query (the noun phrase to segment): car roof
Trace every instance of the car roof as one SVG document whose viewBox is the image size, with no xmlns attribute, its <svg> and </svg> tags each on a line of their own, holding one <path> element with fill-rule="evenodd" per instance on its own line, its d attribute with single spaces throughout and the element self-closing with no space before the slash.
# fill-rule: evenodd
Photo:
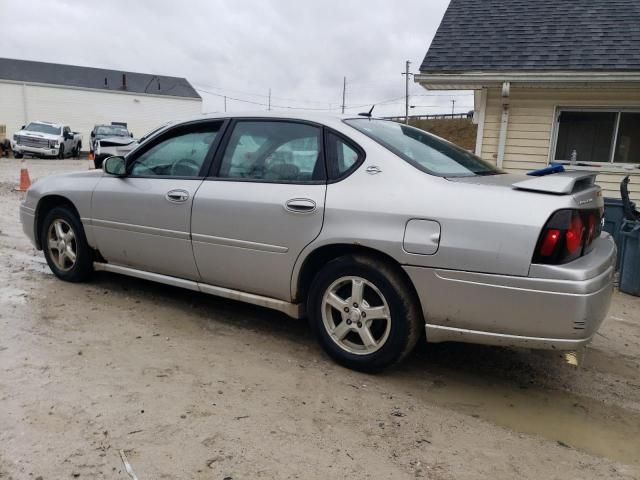
<svg viewBox="0 0 640 480">
<path fill-rule="evenodd" d="M 216 112 L 206 113 L 199 116 L 187 118 L 179 121 L 173 121 L 165 126 L 173 126 L 192 121 L 224 119 L 235 118 L 240 119 L 245 118 L 284 119 L 305 121 L 317 123 L 333 127 L 340 129 L 345 127 L 344 120 L 369 118 L 365 116 L 350 114 L 346 115 L 323 112 L 305 111 L 284 112 L 280 111 L 248 111 L 244 112 Z M 374 117 L 370 119 L 381 120 L 385 119 Z"/>
<path fill-rule="evenodd" d="M 40 121 L 32 121 L 28 123 L 42 124 L 57 127 L 61 127 L 62 125 L 63 124 L 52 123 L 54 122 Z"/>
</svg>

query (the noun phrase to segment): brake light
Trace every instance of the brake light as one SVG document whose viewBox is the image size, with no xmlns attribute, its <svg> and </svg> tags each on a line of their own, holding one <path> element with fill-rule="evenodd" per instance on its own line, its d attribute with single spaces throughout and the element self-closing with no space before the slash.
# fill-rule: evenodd
<svg viewBox="0 0 640 480">
<path fill-rule="evenodd" d="M 569 254 L 573 254 L 582 247 L 582 244 L 584 229 L 583 223 L 579 215 L 576 211 L 572 216 L 571 224 L 570 229 L 566 233 L 566 248 Z"/>
<path fill-rule="evenodd" d="M 591 244 L 596 236 L 600 234 L 600 221 L 602 214 L 602 209 L 597 210 L 560 210 L 553 214 L 542 231 L 533 258 L 533 263 L 558 264 L 566 263 L 575 259 L 588 252 Z"/>
<path fill-rule="evenodd" d="M 561 234 L 560 230 L 555 229 L 547 230 L 540 248 L 540 255 L 547 257 L 551 256 L 555 250 L 558 242 L 560 238 Z"/>
</svg>

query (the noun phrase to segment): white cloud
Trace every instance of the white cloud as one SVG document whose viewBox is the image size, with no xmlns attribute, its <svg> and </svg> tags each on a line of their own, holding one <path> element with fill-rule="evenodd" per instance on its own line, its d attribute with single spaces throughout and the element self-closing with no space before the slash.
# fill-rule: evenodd
<svg viewBox="0 0 640 480">
<path fill-rule="evenodd" d="M 376 108 L 378 114 L 402 114 L 404 110 L 404 86 L 402 73 L 405 59 L 412 61 L 412 71 L 417 71 L 446 8 L 449 0 L 327 0 L 314 2 L 297 0 L 218 0 L 186 1 L 162 0 L 143 2 L 128 0 L 95 1 L 1 0 L 0 5 L 2 56 L 16 58 L 180 76 L 186 77 L 195 87 L 233 97 L 265 103 L 267 91 L 272 88 L 272 105 L 319 108 L 336 108 L 341 104 L 342 78 L 347 75 L 347 106 L 397 99 Z M 411 104 L 431 106 L 413 110 L 412 113 L 450 112 L 452 96 L 448 95 L 413 97 Z M 222 98 L 203 93 L 205 111 L 222 111 Z M 473 96 L 457 96 L 456 112 L 472 109 Z M 228 100 L 228 110 L 262 109 L 256 106 Z M 412 83 L 411 92 L 423 95 L 429 92 Z"/>
</svg>

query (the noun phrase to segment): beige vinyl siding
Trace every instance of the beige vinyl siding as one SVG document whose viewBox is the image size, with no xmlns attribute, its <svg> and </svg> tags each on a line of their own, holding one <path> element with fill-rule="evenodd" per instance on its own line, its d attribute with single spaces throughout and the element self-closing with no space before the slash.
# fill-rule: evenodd
<svg viewBox="0 0 640 480">
<path fill-rule="evenodd" d="M 640 88 L 574 88 L 570 89 L 548 88 L 525 88 L 512 85 L 509 100 L 509 119 L 503 166 L 505 170 L 516 173 L 523 173 L 546 166 L 549 161 L 553 132 L 554 114 L 557 107 L 609 107 L 640 108 Z M 502 110 L 501 90 L 496 87 L 487 90 L 487 100 L 482 145 L 482 157 L 495 164 L 497 160 L 498 144 Z M 605 197 L 619 197 L 619 184 L 624 176 L 631 173 L 630 193 L 635 201 L 640 202 L 640 169 L 633 172 L 603 172 L 598 175 L 598 183 L 603 187 Z"/>
</svg>

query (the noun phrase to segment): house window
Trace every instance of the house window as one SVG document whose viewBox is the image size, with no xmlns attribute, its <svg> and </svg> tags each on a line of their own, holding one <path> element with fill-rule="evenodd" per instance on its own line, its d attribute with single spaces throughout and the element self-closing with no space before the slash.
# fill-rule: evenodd
<svg viewBox="0 0 640 480">
<path fill-rule="evenodd" d="M 554 161 L 569 162 L 573 160 L 579 164 L 588 163 L 625 163 L 640 164 L 640 111 L 588 110 L 577 110 L 561 109 L 557 118 L 555 149 Z"/>
</svg>

